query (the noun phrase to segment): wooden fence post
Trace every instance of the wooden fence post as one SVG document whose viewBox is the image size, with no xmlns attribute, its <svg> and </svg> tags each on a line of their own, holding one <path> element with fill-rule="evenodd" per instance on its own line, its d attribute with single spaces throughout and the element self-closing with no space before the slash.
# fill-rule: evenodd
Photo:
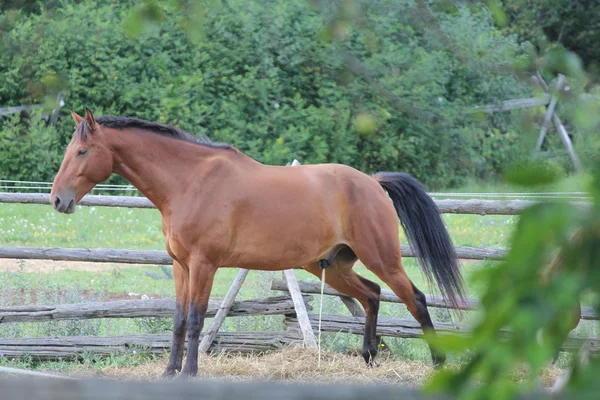
<svg viewBox="0 0 600 400">
<path fill-rule="evenodd" d="M 580 161 L 573 148 L 572 143 L 564 126 L 561 121 L 559 117 L 554 113 L 553 117 L 553 121 L 556 129 L 570 157 L 575 169 L 579 171 L 582 169 Z"/>
<path fill-rule="evenodd" d="M 316 338 L 310 322 L 306 308 L 295 273 L 293 269 L 284 270 L 284 277 L 293 301 L 298 321 L 303 338 L 303 342 L 306 347 L 313 349 L 317 349 L 318 347 Z M 300 164 L 295 158 L 290 166 L 299 166 Z"/>
<path fill-rule="evenodd" d="M 556 93 L 551 96 L 551 99 L 546 112 L 538 138 L 535 149 L 536 152 L 540 151 L 548 129 L 550 125 L 559 96 L 559 92 L 561 91 L 564 84 L 564 76 L 560 75 L 555 88 Z"/>
<path fill-rule="evenodd" d="M 555 93 L 551 94 L 548 93 L 549 88 L 539 72 L 532 79 L 536 85 L 546 92 L 541 98 L 521 99 L 510 100 L 497 104 L 484 105 L 475 107 L 474 111 L 491 113 L 499 111 L 507 111 L 517 109 L 547 105 L 547 109 L 535 147 L 535 152 L 539 152 L 542 146 L 551 122 L 553 122 L 558 133 L 576 171 L 581 171 L 581 163 L 573 148 L 571 141 L 564 126 L 555 112 L 561 90 L 569 90 L 566 84 L 564 75 L 559 74 L 555 89 Z M 582 94 L 577 97 L 581 101 L 600 101 L 600 97 L 589 94 Z"/>
</svg>

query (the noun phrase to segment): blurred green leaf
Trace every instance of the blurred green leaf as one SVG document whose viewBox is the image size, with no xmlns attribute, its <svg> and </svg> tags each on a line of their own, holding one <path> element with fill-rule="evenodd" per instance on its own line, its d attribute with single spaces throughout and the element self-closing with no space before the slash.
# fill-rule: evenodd
<svg viewBox="0 0 600 400">
<path fill-rule="evenodd" d="M 377 125 L 376 118 L 370 113 L 362 112 L 355 117 L 353 121 L 354 129 L 360 134 L 366 136 L 373 134 L 377 130 Z"/>
<path fill-rule="evenodd" d="M 563 176 L 563 172 L 556 166 L 549 162 L 545 161 L 530 160 L 515 163 L 508 167 L 504 175 L 505 179 L 508 183 L 524 186 L 533 186 L 546 185 L 557 181 Z"/>
<path fill-rule="evenodd" d="M 487 2 L 490 8 L 493 16 L 496 23 L 499 27 L 506 27 L 508 24 L 508 17 L 504 10 L 500 1 L 498 0 L 491 0 Z"/>
<path fill-rule="evenodd" d="M 123 25 L 125 32 L 132 36 L 137 36 L 143 33 L 146 34 L 158 32 L 157 31 L 161 23 L 165 21 L 166 17 L 163 10 L 157 2 L 153 0 L 145 0 L 139 5 L 133 9 L 124 21 Z"/>
</svg>

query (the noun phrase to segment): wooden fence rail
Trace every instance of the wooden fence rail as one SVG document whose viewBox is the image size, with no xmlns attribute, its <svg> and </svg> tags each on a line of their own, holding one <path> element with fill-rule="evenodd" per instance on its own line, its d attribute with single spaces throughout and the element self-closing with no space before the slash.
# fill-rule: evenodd
<svg viewBox="0 0 600 400">
<path fill-rule="evenodd" d="M 423 331 L 419 323 L 415 320 L 411 318 L 391 318 L 379 317 L 377 324 L 377 335 L 387 337 L 412 338 L 423 338 Z M 346 333 L 359 335 L 363 335 L 364 329 L 364 317 L 355 317 L 324 315 L 321 319 L 321 326 L 322 332 Z M 600 351 L 600 338 L 596 337 L 582 337 L 574 335 L 570 335 L 561 346 L 561 350 L 577 350 L 586 342 L 591 353 L 596 353 Z M 432 322 L 439 336 L 456 335 L 467 336 L 471 335 L 471 329 L 467 325 L 438 322 Z M 289 331 L 297 330 L 297 319 L 294 317 L 287 317 L 285 321 Z M 308 315 L 314 330 L 318 329 L 319 323 L 319 315 Z M 501 334 L 500 338 L 508 337 L 511 333 L 507 330 L 503 330 Z"/>
<path fill-rule="evenodd" d="M 50 338 L 34 338 L 0 339 L 0 355 L 9 359 L 21 358 L 27 356 L 40 361 L 84 359 L 85 355 L 102 358 L 121 354 L 129 354 L 135 351 L 156 355 L 163 355 L 170 350 L 172 334 L 140 334 L 138 335 L 99 337 L 91 336 L 74 336 Z M 279 350 L 288 346 L 302 344 L 297 318 L 289 315 L 285 320 L 287 331 L 251 332 L 219 332 L 211 344 L 209 351 L 224 352 L 263 352 Z M 382 318 L 378 319 L 377 335 L 387 337 L 420 338 L 424 335 L 421 327 L 414 319 L 404 318 Z M 364 328 L 364 318 L 324 315 L 321 321 L 322 332 L 345 333 L 362 335 Z M 563 350 L 577 350 L 583 343 L 587 344 L 591 352 L 595 353 L 600 350 L 600 338 L 587 338 L 571 335 L 562 345 Z M 470 334 L 469 326 L 440 322 L 433 322 L 440 336 L 457 334 L 465 336 Z M 319 325 L 317 315 L 310 315 L 309 320 L 316 332 Z M 502 331 L 500 339 L 504 338 L 511 334 L 507 331 Z"/>
<path fill-rule="evenodd" d="M 0 339 L 0 355 L 10 358 L 18 358 L 28 355 L 37 360 L 82 359 L 87 353 L 97 357 L 105 357 L 116 354 L 126 354 L 137 350 L 156 355 L 166 353 L 171 343 L 171 334 L 148 334 L 141 335 L 102 337 L 79 336 L 55 338 Z M 220 333 L 210 342 L 209 351 L 260 352 L 277 350 L 290 345 L 297 345 L 303 342 L 293 300 L 288 296 L 276 296 L 264 299 L 239 301 L 233 304 L 228 315 L 232 316 L 261 315 L 285 315 L 284 323 L 288 330 L 281 332 L 248 332 Z M 51 306 L 21 306 L 0 308 L 0 323 L 36 322 L 101 318 L 172 317 L 175 303 L 171 300 L 126 300 L 122 301 L 70 304 Z M 388 318 L 382 317 L 378 320 L 377 335 L 387 337 L 420 338 L 424 335 L 418 322 L 411 318 Z M 364 327 L 364 317 L 324 315 L 321 321 L 322 332 L 362 334 Z M 562 345 L 563 350 L 576 349 L 585 342 L 592 353 L 600 351 L 600 338 L 585 338 L 572 335 Z M 471 335 L 471 329 L 468 325 L 442 322 L 433 322 L 439 335 Z M 310 306 L 311 294 L 320 293 L 319 284 L 311 282 L 299 282 L 299 288 L 308 311 L 313 310 Z M 400 303 L 400 299 L 388 290 L 382 290 L 381 301 Z M 450 308 L 443 300 L 435 296 L 428 296 L 429 305 Z M 288 291 L 288 285 L 283 281 L 273 281 L 271 290 Z M 220 307 L 220 302 L 214 301 L 209 304 L 208 317 L 214 316 Z M 319 327 L 318 316 L 310 314 L 307 319 L 315 331 Z M 593 310 L 585 308 L 583 314 L 585 319 L 599 319 Z M 323 294 L 341 297 L 340 293 L 327 286 Z M 463 309 L 473 309 L 478 305 L 476 300 L 468 300 Z M 511 332 L 502 331 L 500 338 L 507 337 Z"/>
<path fill-rule="evenodd" d="M 136 250 L 99 248 L 95 249 L 75 248 L 48 248 L 18 247 L 0 247 L 0 258 L 15 259 L 30 259 L 43 260 L 66 261 L 99 262 L 110 263 L 168 265 L 173 261 L 166 251 L 152 250 Z M 456 247 L 456 251 L 459 258 L 478 260 L 500 260 L 506 255 L 507 249 L 476 248 L 470 247 Z M 409 245 L 401 245 L 402 257 L 414 257 L 414 253 Z"/>
<path fill-rule="evenodd" d="M 10 323 L 37 322 L 65 320 L 78 320 L 108 318 L 128 318 L 161 317 L 172 318 L 175 310 L 175 300 L 159 299 L 150 299 L 148 300 L 126 300 L 103 302 L 94 302 L 70 304 L 64 304 L 53 306 L 36 305 L 26 306 L 16 306 L 12 307 L 0 306 L 0 324 Z M 252 300 L 235 301 L 226 316 L 273 315 L 294 314 L 294 304 L 290 296 L 276 296 L 262 299 Z M 221 305 L 221 301 L 210 300 L 206 317 L 210 318 L 215 316 Z M 310 302 L 312 296 L 304 295 L 303 299 L 305 303 Z M 313 309 L 307 305 L 308 310 Z"/>
<path fill-rule="evenodd" d="M 0 355 L 9 359 L 20 359 L 26 356 L 38 361 L 73 360 L 80 360 L 87 356 L 102 358 L 118 355 L 129 354 L 133 352 L 162 356 L 169 352 L 172 344 L 172 334 L 140 334 L 138 335 L 97 337 L 93 336 L 73 336 L 49 338 L 34 338 L 0 339 Z M 227 352 L 242 353 L 275 351 L 302 342 L 292 331 L 284 331 L 280 332 L 271 331 L 267 332 L 218 332 L 216 337 L 210 345 L 209 352 Z M 202 333 L 201 338 L 206 334 Z"/>
<path fill-rule="evenodd" d="M 462 214 L 493 215 L 518 215 L 526 208 L 538 203 L 536 201 L 520 200 L 481 200 L 477 199 L 469 200 L 463 200 L 445 199 L 441 200 L 435 199 L 434 200 L 441 213 Z M 114 207 L 137 208 L 156 208 L 146 197 L 121 196 L 87 195 L 82 198 L 79 204 L 83 206 L 99 206 Z M 40 204 L 49 205 L 49 194 L 31 193 L 0 193 L 0 203 Z M 579 207 L 585 207 L 589 206 L 589 202 L 570 202 L 570 204 Z"/>
<path fill-rule="evenodd" d="M 426 295 L 427 303 L 428 307 L 453 309 L 454 307 L 448 303 L 440 296 L 430 295 Z M 300 291 L 305 294 L 321 294 L 321 284 L 313 282 L 299 281 Z M 588 320 L 600 320 L 600 316 L 592 306 L 581 307 L 581 319 Z M 384 302 L 399 303 L 403 303 L 401 299 L 396 296 L 391 290 L 382 289 L 381 292 L 380 300 Z M 466 310 L 476 310 L 479 305 L 479 301 L 475 299 L 466 299 L 465 303 L 460 305 L 459 309 Z M 271 290 L 288 291 L 284 282 L 280 280 L 274 280 L 271 285 Z M 324 290 L 324 295 L 346 297 L 326 284 Z"/>
</svg>

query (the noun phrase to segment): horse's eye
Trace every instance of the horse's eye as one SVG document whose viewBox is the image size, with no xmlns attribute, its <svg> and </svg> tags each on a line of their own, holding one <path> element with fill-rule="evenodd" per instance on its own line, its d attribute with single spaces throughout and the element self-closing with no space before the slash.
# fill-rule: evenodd
<svg viewBox="0 0 600 400">
<path fill-rule="evenodd" d="M 86 154 L 87 154 L 88 150 L 84 149 L 78 151 L 78 156 L 82 156 Z"/>
</svg>

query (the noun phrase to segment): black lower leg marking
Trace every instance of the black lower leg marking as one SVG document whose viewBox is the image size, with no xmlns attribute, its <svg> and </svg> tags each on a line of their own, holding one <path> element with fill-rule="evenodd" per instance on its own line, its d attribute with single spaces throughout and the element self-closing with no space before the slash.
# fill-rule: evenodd
<svg viewBox="0 0 600 400">
<path fill-rule="evenodd" d="M 365 318 L 365 329 L 363 341 L 363 348 L 362 352 L 364 360 L 368 366 L 377 366 L 375 359 L 377 352 L 377 335 L 376 337 L 378 315 L 380 300 L 380 295 L 381 289 L 379 285 L 364 278 L 360 278 L 363 284 L 364 284 L 371 289 L 370 297 L 368 299 L 369 306 L 367 314 Z"/>
<path fill-rule="evenodd" d="M 182 375 L 187 376 L 196 376 L 198 371 L 198 353 L 199 339 L 204 323 L 206 311 L 206 307 L 197 305 L 194 301 L 190 303 L 187 325 L 187 331 L 188 351 L 185 365 L 182 371 Z"/>
<path fill-rule="evenodd" d="M 177 371 L 181 371 L 182 366 L 182 362 L 185 344 L 185 336 L 187 319 L 183 305 L 177 303 L 175 309 L 172 345 L 169 361 L 163 376 L 167 377 L 174 376 Z"/>
<path fill-rule="evenodd" d="M 424 333 L 428 333 L 435 336 L 436 334 L 433 323 L 427 308 L 426 297 L 415 285 L 411 283 L 412 285 L 415 296 L 415 301 L 419 317 L 419 323 L 420 323 Z M 431 353 L 433 365 L 437 368 L 441 367 L 445 364 L 446 358 L 445 353 L 435 348 L 429 343 L 428 343 Z"/>
</svg>

